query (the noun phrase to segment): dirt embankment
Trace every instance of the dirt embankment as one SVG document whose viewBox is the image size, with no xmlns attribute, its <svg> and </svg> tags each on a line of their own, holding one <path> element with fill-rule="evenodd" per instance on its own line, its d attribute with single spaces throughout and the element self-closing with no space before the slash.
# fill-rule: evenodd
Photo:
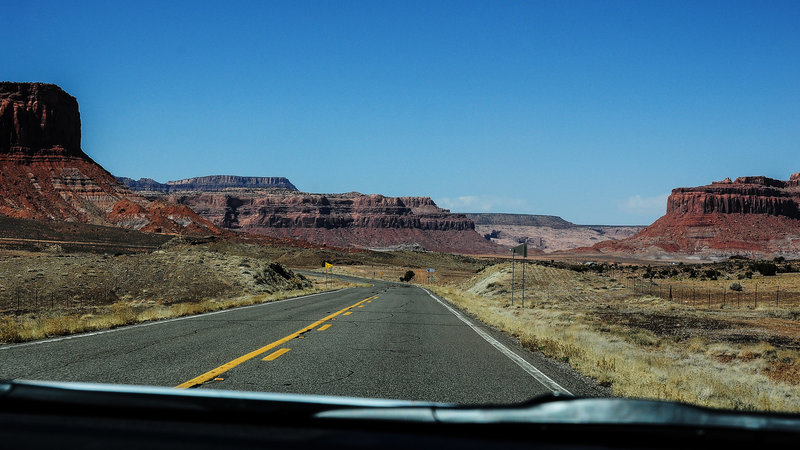
<svg viewBox="0 0 800 450">
<path fill-rule="evenodd" d="M 208 298 L 231 297 L 310 287 L 310 283 L 279 264 L 262 257 L 249 256 L 240 252 L 218 251 L 206 245 L 175 244 L 144 254 L 122 255 L 64 254 L 60 255 L 11 252 L 0 253 L 0 310 L 7 314 L 19 314 L 31 312 L 50 311 L 57 308 L 78 310 L 125 301 L 166 304 L 197 301 Z"/>
<path fill-rule="evenodd" d="M 265 255 L 261 246 L 221 241 L 194 244 L 184 238 L 176 238 L 157 250 L 149 253 L 111 255 L 35 253 L 0 249 L 0 342 L 20 341 L 106 328 L 144 321 L 173 317 L 257 303 L 313 292 L 319 288 L 310 280 Z"/>
</svg>

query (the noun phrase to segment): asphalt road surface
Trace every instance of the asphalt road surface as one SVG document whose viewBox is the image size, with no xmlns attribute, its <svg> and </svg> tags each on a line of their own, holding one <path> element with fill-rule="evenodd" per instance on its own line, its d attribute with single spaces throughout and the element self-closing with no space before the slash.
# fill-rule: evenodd
<svg viewBox="0 0 800 450">
<path fill-rule="evenodd" d="M 464 404 L 517 403 L 553 391 L 592 396 L 592 386 L 559 365 L 526 350 L 512 340 L 463 314 L 418 286 L 376 282 L 373 286 L 353 288 L 218 312 L 48 340 L 0 346 L 0 379 L 14 379 L 92 382 L 295 393 L 447 402 Z"/>
</svg>

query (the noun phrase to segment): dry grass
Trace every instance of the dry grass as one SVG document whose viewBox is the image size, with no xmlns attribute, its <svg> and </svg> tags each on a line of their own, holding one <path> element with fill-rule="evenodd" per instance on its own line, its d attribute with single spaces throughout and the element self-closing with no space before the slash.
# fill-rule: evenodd
<svg viewBox="0 0 800 450">
<path fill-rule="evenodd" d="M 763 276 L 757 273 L 750 279 L 738 279 L 733 277 L 723 278 L 716 280 L 706 280 L 686 278 L 669 278 L 662 280 L 656 280 L 659 284 L 666 285 L 680 286 L 689 288 L 694 287 L 699 290 L 704 291 L 709 288 L 713 290 L 726 289 L 731 283 L 736 282 L 740 284 L 746 292 L 753 292 L 758 284 L 759 292 L 763 292 L 766 296 L 769 292 L 773 294 L 779 286 L 781 290 L 787 291 L 800 292 L 800 273 L 780 273 L 773 276 Z"/>
<path fill-rule="evenodd" d="M 617 278 L 625 279 L 629 285 L 634 277 L 647 290 L 652 289 L 654 295 L 660 291 L 662 297 L 667 297 L 670 287 L 674 295 L 684 301 L 695 302 L 697 306 L 707 306 L 709 293 L 713 307 L 715 303 L 735 307 L 751 307 L 774 306 L 800 308 L 800 274 L 795 260 L 774 265 L 778 273 L 768 276 L 762 275 L 754 265 L 766 263 L 753 261 L 729 261 L 718 263 L 708 264 L 645 266 L 632 266 L 618 267 Z M 735 283 L 741 286 L 741 291 L 733 291 L 730 286 Z"/>
<path fill-rule="evenodd" d="M 702 311 L 651 297 L 634 295 L 621 284 L 604 277 L 529 264 L 526 307 L 510 306 L 510 266 L 504 264 L 491 267 L 467 282 L 432 288 L 435 292 L 488 324 L 518 337 L 524 346 L 569 363 L 575 369 L 607 386 L 618 396 L 672 400 L 713 407 L 751 410 L 800 411 L 800 391 L 798 371 L 800 355 L 796 347 L 759 341 L 759 335 L 776 340 L 769 327 L 757 327 L 759 323 L 771 320 L 769 310 L 747 311 Z M 781 318 L 794 323 L 792 340 L 799 334 L 796 319 Z"/>
<path fill-rule="evenodd" d="M 108 329 L 139 323 L 198 314 L 257 304 L 326 291 L 358 286 L 352 283 L 336 280 L 332 281 L 327 288 L 318 280 L 314 280 L 314 286 L 308 289 L 278 292 L 270 294 L 247 295 L 234 298 L 220 299 L 207 299 L 196 302 L 185 302 L 166 305 L 153 301 L 137 301 L 117 302 L 88 314 L 62 314 L 54 313 L 37 317 L 13 316 L 0 317 L 0 342 L 21 342 L 77 333 Z"/>
</svg>

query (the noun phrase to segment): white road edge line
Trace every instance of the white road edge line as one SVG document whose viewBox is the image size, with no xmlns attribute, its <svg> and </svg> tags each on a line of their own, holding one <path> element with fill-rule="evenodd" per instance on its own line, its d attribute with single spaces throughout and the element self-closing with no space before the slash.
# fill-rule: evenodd
<svg viewBox="0 0 800 450">
<path fill-rule="evenodd" d="M 560 392 L 568 395 L 572 395 L 572 393 L 547 376 L 531 364 L 477 326 L 459 312 L 435 296 L 426 289 L 421 287 L 428 295 L 442 305 L 476 332 L 480 336 L 490 344 L 510 359 L 540 383 L 554 392 Z"/>
<path fill-rule="evenodd" d="M 331 293 L 338 292 L 344 289 L 337 289 L 337 290 L 321 292 L 297 297 L 292 297 L 280 300 L 245 306 L 205 313 L 155 321 L 132 325 L 125 326 L 111 329 L 70 335 L 41 340 L 0 346 L 0 351 L 9 349 L 36 345 L 69 340 L 126 330 L 168 323 L 183 320 L 195 319 L 208 316 L 258 307 L 264 306 Z"/>
</svg>

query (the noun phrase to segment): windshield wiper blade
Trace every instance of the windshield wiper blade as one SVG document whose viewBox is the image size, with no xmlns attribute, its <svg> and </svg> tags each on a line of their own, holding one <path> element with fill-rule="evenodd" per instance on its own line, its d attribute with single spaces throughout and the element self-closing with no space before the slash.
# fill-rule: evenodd
<svg viewBox="0 0 800 450">
<path fill-rule="evenodd" d="M 706 428 L 788 432 L 800 434 L 800 415 L 720 410 L 672 402 L 615 398 L 581 398 L 559 395 L 546 395 L 520 405 L 498 406 L 460 406 L 443 403 L 308 395 L 212 390 L 208 389 L 180 390 L 160 387 L 28 381 L 0 382 L 0 409 L 30 406 L 37 408 L 49 405 L 61 408 L 68 406 L 77 410 L 157 411 L 162 414 L 187 413 L 261 421 L 266 417 L 293 423 L 301 418 L 314 421 L 348 420 L 463 425 L 504 425 L 526 424 L 574 426 Z"/>
<path fill-rule="evenodd" d="M 0 410 L 28 406 L 35 408 L 46 407 L 84 409 L 89 412 L 100 410 L 140 412 L 145 410 L 168 414 L 182 413 L 189 414 L 215 414 L 240 420 L 243 415 L 260 418 L 268 417 L 282 421 L 289 421 L 301 418 L 314 418 L 318 412 L 340 409 L 379 409 L 431 407 L 448 405 L 438 403 L 297 394 L 232 391 L 204 389 L 193 389 L 187 390 L 162 387 L 87 383 L 30 381 L 13 380 L 0 382 Z"/>
</svg>

